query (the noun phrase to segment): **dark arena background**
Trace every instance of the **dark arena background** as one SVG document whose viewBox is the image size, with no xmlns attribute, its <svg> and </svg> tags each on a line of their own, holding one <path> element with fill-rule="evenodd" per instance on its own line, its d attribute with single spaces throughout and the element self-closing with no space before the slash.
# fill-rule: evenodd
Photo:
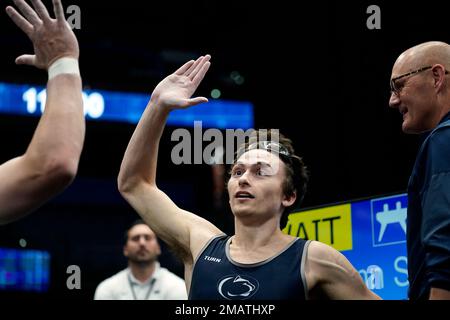
<svg viewBox="0 0 450 320">
<path fill-rule="evenodd" d="M 388 107 L 390 93 L 389 82 L 392 66 L 399 54 L 411 46 L 430 40 L 449 42 L 448 13 L 442 9 L 443 1 L 412 2 L 408 1 L 315 1 L 309 2 L 265 1 L 87 1 L 65 0 L 63 6 L 76 5 L 81 9 L 80 29 L 74 29 L 80 45 L 80 66 L 84 89 L 88 92 L 116 92 L 149 96 L 157 83 L 188 60 L 203 54 L 211 54 L 211 68 L 195 95 L 207 96 L 210 101 L 243 102 L 252 104 L 251 128 L 275 128 L 293 140 L 297 153 L 302 156 L 311 174 L 307 193 L 299 210 L 405 193 L 408 181 L 420 143 L 420 136 L 402 134 L 400 112 Z M 22 254 L 32 249 L 36 256 L 29 256 L 19 269 L 0 261 L 0 292 L 2 296 L 92 300 L 96 286 L 103 280 L 127 266 L 122 251 L 124 229 L 138 216 L 119 194 L 116 181 L 123 155 L 136 123 L 99 117 L 95 119 L 87 118 L 85 142 L 77 177 L 72 185 L 61 194 L 25 218 L 0 228 L 0 259 L 9 259 L 6 252 L 15 252 L 15 259 L 22 259 Z M 170 140 L 172 132 L 179 127 L 194 132 L 193 120 L 188 124 L 169 124 L 165 129 L 159 153 L 158 184 L 179 206 L 211 221 L 228 234 L 233 232 L 233 219 L 226 194 L 213 166 L 206 164 L 174 165 L 169 157 L 176 142 Z M 10 96 L 13 84 L 42 88 L 48 79 L 45 71 L 13 64 L 18 55 L 32 52 L 31 43 L 7 16 L 3 9 L 13 1 L 1 1 L 0 26 L 0 78 L 2 97 Z M 25 151 L 40 118 L 1 110 L 0 116 L 0 163 L 26 152 Z M 48 266 L 48 279 L 35 279 L 37 285 L 15 286 L 10 283 L 13 272 L 26 272 L 38 265 Z M 160 264 L 183 277 L 183 265 L 164 244 Z M 67 267 L 76 265 L 81 269 L 81 289 L 69 290 L 65 282 L 70 275 Z M 381 15 L 380 28 L 370 29 L 367 22 L 373 12 L 367 12 L 370 5 L 378 5 Z M 21 95 L 12 100 L 22 104 L 29 98 Z M 126 115 L 126 99 L 117 108 Z M 46 6 L 51 10 L 51 1 L 45 1 Z M 405 299 L 399 295 L 387 298 Z M 233 109 L 239 119 L 239 109 Z M 227 117 L 227 112 L 216 117 Z"/>
</svg>

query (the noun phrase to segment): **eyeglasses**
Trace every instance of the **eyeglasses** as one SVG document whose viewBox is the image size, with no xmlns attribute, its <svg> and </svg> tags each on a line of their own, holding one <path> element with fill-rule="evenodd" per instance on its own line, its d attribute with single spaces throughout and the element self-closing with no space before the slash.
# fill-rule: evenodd
<svg viewBox="0 0 450 320">
<path fill-rule="evenodd" d="M 425 71 L 432 68 L 434 66 L 426 66 L 421 68 L 396 77 L 390 80 L 390 88 L 392 93 L 399 94 L 403 87 L 403 86 L 395 82 L 400 79 L 408 76 L 412 76 L 417 74 L 423 71 Z M 448 74 L 449 73 L 446 69 L 444 74 Z"/>
</svg>

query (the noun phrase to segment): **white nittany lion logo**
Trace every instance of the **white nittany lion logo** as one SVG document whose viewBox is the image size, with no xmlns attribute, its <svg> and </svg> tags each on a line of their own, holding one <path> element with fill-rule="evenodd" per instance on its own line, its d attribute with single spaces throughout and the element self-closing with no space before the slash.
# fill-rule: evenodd
<svg viewBox="0 0 450 320">
<path fill-rule="evenodd" d="M 247 276 L 234 275 L 230 275 L 221 279 L 218 283 L 218 291 L 223 298 L 230 300 L 241 300 L 248 299 L 254 295 L 257 291 L 259 287 L 259 284 L 257 280 L 251 277 Z"/>
</svg>

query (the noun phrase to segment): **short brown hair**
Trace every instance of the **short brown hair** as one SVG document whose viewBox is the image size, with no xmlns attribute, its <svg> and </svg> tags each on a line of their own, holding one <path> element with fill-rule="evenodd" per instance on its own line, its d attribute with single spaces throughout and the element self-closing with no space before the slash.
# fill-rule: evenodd
<svg viewBox="0 0 450 320">
<path fill-rule="evenodd" d="M 129 239 L 129 231 L 137 225 L 149 225 L 142 219 L 137 219 L 130 223 L 127 228 L 124 232 L 123 238 L 124 242 L 125 246 L 126 245 Z"/>
</svg>

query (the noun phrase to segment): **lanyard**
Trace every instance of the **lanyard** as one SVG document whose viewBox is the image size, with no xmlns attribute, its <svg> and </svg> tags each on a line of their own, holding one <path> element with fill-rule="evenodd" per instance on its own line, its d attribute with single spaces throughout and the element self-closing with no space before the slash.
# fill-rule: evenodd
<svg viewBox="0 0 450 320">
<path fill-rule="evenodd" d="M 150 282 L 149 284 L 149 288 L 144 299 L 142 300 L 148 300 L 149 297 L 151 293 L 154 286 L 154 284 L 156 280 L 154 277 Z M 132 281 L 131 280 L 130 274 L 128 274 L 128 280 L 132 293 L 134 300 L 138 300 L 135 293 Z"/>
</svg>

